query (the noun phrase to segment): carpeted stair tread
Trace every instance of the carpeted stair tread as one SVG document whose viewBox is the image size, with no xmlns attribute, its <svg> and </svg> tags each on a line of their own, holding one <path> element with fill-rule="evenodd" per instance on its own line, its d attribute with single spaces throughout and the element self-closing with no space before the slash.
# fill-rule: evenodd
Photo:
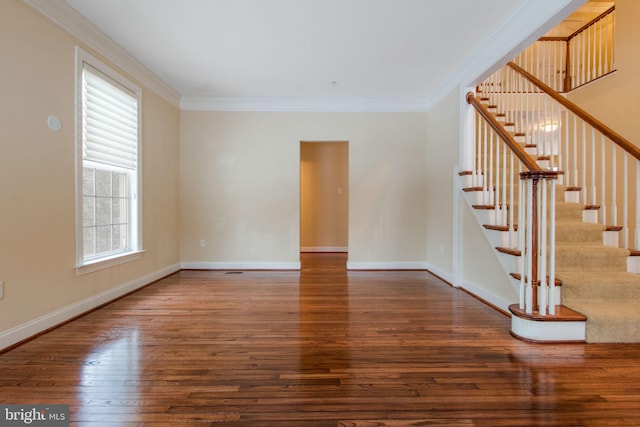
<svg viewBox="0 0 640 427">
<path fill-rule="evenodd" d="M 575 243 L 583 243 L 602 244 L 603 238 L 603 232 L 606 228 L 604 225 L 598 224 L 579 222 L 567 221 L 556 221 L 556 242 L 561 243 L 566 243 L 570 242 Z"/>
<path fill-rule="evenodd" d="M 557 243 L 556 248 L 556 267 L 557 271 L 566 270 L 598 271 L 605 272 L 626 271 L 629 251 L 625 249 L 592 244 Z"/>
<path fill-rule="evenodd" d="M 568 305 L 573 303 L 588 302 L 601 302 L 624 303 L 631 301 L 636 301 L 640 302 L 640 276 L 638 275 L 626 272 L 608 272 L 605 274 L 594 274 L 594 272 L 574 271 L 557 271 L 557 278 L 562 281 L 562 294 L 563 302 Z"/>
<path fill-rule="evenodd" d="M 583 213 L 585 209 L 585 205 L 578 203 L 569 203 L 563 202 L 561 203 L 557 203 L 556 208 L 556 221 L 559 222 L 561 221 L 565 223 L 569 222 L 582 223 L 583 219 Z M 514 212 L 518 212 L 519 205 L 516 203 L 514 206 Z"/>
<path fill-rule="evenodd" d="M 587 316 L 586 341 L 590 343 L 635 343 L 640 342 L 640 302 L 612 303 L 608 302 L 586 303 L 582 302 L 566 306 Z"/>
<path fill-rule="evenodd" d="M 586 333 L 586 342 L 640 342 L 640 276 L 627 272 L 628 250 L 614 247 L 604 246 L 602 242 L 605 226 L 582 222 L 583 204 L 575 203 L 558 203 L 556 213 L 556 277 L 562 281 L 562 300 L 564 305 L 587 316 Z"/>
<path fill-rule="evenodd" d="M 585 206 L 580 203 L 558 203 L 556 206 L 556 221 L 569 221 L 582 222 L 584 208 Z"/>
</svg>

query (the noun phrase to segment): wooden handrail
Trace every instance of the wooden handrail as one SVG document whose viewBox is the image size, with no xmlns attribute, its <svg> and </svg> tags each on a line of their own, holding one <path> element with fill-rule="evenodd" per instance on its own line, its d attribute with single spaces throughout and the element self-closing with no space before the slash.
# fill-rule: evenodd
<svg viewBox="0 0 640 427">
<path fill-rule="evenodd" d="M 569 37 L 565 36 L 546 36 L 539 38 L 538 41 L 558 41 L 567 42 L 569 39 Z"/>
<path fill-rule="evenodd" d="M 468 92 L 466 96 L 466 101 L 475 108 L 482 117 L 488 122 L 491 127 L 498 135 L 509 147 L 512 151 L 525 166 L 529 171 L 543 171 L 542 169 L 531 157 L 500 124 L 495 118 L 475 96 L 472 92 Z"/>
<path fill-rule="evenodd" d="M 568 40 L 570 40 L 591 26 L 611 13 L 615 10 L 615 5 L 614 5 L 587 23 L 567 37 Z"/>
<path fill-rule="evenodd" d="M 578 29 L 568 36 L 544 36 L 538 39 L 538 41 L 569 41 L 588 28 L 611 13 L 615 10 L 615 5 L 610 8 L 599 15 Z"/>
<path fill-rule="evenodd" d="M 548 95 L 561 104 L 574 114 L 579 117 L 624 150 L 640 161 L 640 149 L 628 140 L 610 128 L 566 98 L 555 91 L 543 82 L 513 62 L 509 62 L 507 65 L 522 75 Z"/>
</svg>

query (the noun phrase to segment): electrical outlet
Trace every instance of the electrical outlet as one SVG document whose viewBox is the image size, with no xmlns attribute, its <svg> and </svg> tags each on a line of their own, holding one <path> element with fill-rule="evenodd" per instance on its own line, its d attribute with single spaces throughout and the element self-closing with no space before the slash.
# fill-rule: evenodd
<svg viewBox="0 0 640 427">
<path fill-rule="evenodd" d="M 0 300 L 4 298 L 4 282 L 2 281 L 0 281 Z"/>
<path fill-rule="evenodd" d="M 200 247 L 202 248 L 206 247 L 206 241 L 205 239 L 201 239 L 200 242 Z"/>
</svg>

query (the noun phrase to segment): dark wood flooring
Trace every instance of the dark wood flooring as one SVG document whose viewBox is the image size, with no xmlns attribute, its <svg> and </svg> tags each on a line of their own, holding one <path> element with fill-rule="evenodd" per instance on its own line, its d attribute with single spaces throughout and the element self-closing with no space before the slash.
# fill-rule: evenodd
<svg viewBox="0 0 640 427">
<path fill-rule="evenodd" d="M 509 336 L 509 318 L 461 291 L 452 288 L 426 272 L 346 272 L 344 254 L 303 254 L 303 271 L 268 272 L 182 271 L 0 355 L 0 403 L 70 404 L 72 425 L 95 426 L 309 426 L 636 426 L 640 425 L 640 345 L 530 344 Z"/>
</svg>

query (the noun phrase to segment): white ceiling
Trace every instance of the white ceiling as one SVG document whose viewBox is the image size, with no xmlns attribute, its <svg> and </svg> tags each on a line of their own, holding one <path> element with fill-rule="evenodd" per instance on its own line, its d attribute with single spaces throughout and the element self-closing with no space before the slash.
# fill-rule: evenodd
<svg viewBox="0 0 640 427">
<path fill-rule="evenodd" d="M 506 22 L 522 12 L 524 3 L 532 4 L 541 0 L 65 0 L 78 12 L 185 98 L 195 99 L 264 97 L 365 98 L 430 98 L 486 44 Z M 574 0 L 555 1 L 562 7 Z"/>
<path fill-rule="evenodd" d="M 569 36 L 589 22 L 610 8 L 615 6 L 615 1 L 601 0 L 590 0 L 580 7 L 574 12 L 566 18 L 559 24 L 548 32 L 545 36 L 556 36 L 565 37 Z"/>
</svg>

